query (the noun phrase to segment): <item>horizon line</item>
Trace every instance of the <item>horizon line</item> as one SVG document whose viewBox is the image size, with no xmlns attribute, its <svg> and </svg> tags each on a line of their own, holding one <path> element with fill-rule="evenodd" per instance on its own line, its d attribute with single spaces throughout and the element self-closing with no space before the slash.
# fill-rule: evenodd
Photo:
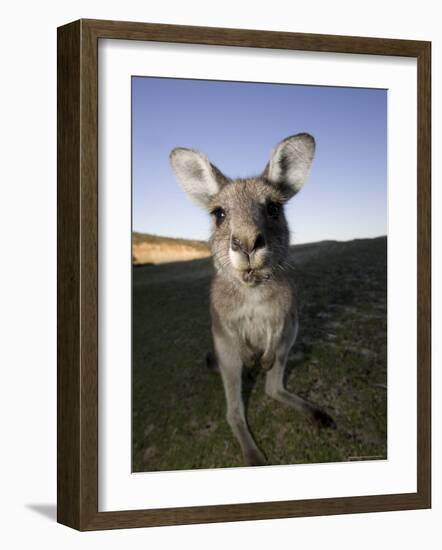
<svg viewBox="0 0 442 550">
<path fill-rule="evenodd" d="M 381 234 L 379 235 L 363 237 L 355 237 L 348 239 L 328 239 L 326 238 L 318 240 L 312 241 L 294 242 L 290 242 L 288 246 L 292 246 L 308 244 L 312 244 L 324 242 L 336 242 L 340 243 L 349 242 L 357 240 L 365 240 L 383 238 L 383 237 L 388 238 L 388 234 Z M 202 239 L 187 237 L 179 237 L 167 235 L 160 235 L 153 233 L 148 233 L 138 230 L 132 229 L 132 234 L 137 233 L 143 235 L 155 237 L 160 238 L 165 238 L 178 240 L 195 241 L 204 243 L 208 243 L 210 239 Z"/>
</svg>

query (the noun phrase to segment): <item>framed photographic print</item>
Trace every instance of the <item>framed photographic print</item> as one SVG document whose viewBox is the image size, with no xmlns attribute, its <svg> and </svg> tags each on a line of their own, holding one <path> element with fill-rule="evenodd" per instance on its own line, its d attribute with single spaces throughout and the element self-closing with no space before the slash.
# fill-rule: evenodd
<svg viewBox="0 0 442 550">
<path fill-rule="evenodd" d="M 89 20 L 80 20 L 58 28 L 58 521 L 79 530 L 120 528 L 427 508 L 431 507 L 430 336 L 430 42 Z"/>
</svg>

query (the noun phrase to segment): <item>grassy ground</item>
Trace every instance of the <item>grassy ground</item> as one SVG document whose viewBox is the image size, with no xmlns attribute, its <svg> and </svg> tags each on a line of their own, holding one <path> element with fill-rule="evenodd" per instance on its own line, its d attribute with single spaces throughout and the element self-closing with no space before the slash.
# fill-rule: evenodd
<svg viewBox="0 0 442 550">
<path fill-rule="evenodd" d="M 250 428 L 271 465 L 354 460 L 370 457 L 386 458 L 387 360 L 386 287 L 386 237 L 342 243 L 328 242 L 293 247 L 294 276 L 298 286 L 300 302 L 300 332 L 287 367 L 287 388 L 326 408 L 337 422 L 337 430 L 320 430 L 298 413 L 267 397 L 263 390 L 264 374 L 254 369 L 244 373 L 244 391 L 247 402 Z M 207 370 L 204 361 L 205 352 L 211 349 L 209 303 L 210 260 L 205 259 L 181 263 L 133 267 L 133 471 L 171 470 L 243 466 L 240 450 L 225 420 L 225 402 L 219 374 Z"/>
</svg>

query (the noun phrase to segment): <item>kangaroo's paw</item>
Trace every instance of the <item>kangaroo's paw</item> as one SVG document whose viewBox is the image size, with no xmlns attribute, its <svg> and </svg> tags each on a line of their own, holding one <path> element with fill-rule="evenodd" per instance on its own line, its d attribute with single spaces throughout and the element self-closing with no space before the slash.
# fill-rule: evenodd
<svg viewBox="0 0 442 550">
<path fill-rule="evenodd" d="M 260 360 L 261 366 L 264 371 L 268 371 L 273 367 L 276 358 L 275 353 L 271 352 L 267 353 L 264 353 Z"/>
<path fill-rule="evenodd" d="M 336 429 L 337 425 L 333 418 L 321 409 L 317 408 L 312 411 L 312 415 L 313 419 L 317 424 L 320 427 L 334 429 Z"/>
</svg>

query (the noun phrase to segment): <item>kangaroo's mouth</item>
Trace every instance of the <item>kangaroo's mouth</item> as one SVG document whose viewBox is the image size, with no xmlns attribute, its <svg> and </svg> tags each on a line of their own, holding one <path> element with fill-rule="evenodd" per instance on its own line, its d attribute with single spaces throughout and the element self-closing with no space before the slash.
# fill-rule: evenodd
<svg viewBox="0 0 442 550">
<path fill-rule="evenodd" d="M 241 277 L 242 281 L 249 286 L 253 286 L 258 284 L 269 279 L 270 277 L 270 273 L 250 268 L 243 271 Z"/>
</svg>

